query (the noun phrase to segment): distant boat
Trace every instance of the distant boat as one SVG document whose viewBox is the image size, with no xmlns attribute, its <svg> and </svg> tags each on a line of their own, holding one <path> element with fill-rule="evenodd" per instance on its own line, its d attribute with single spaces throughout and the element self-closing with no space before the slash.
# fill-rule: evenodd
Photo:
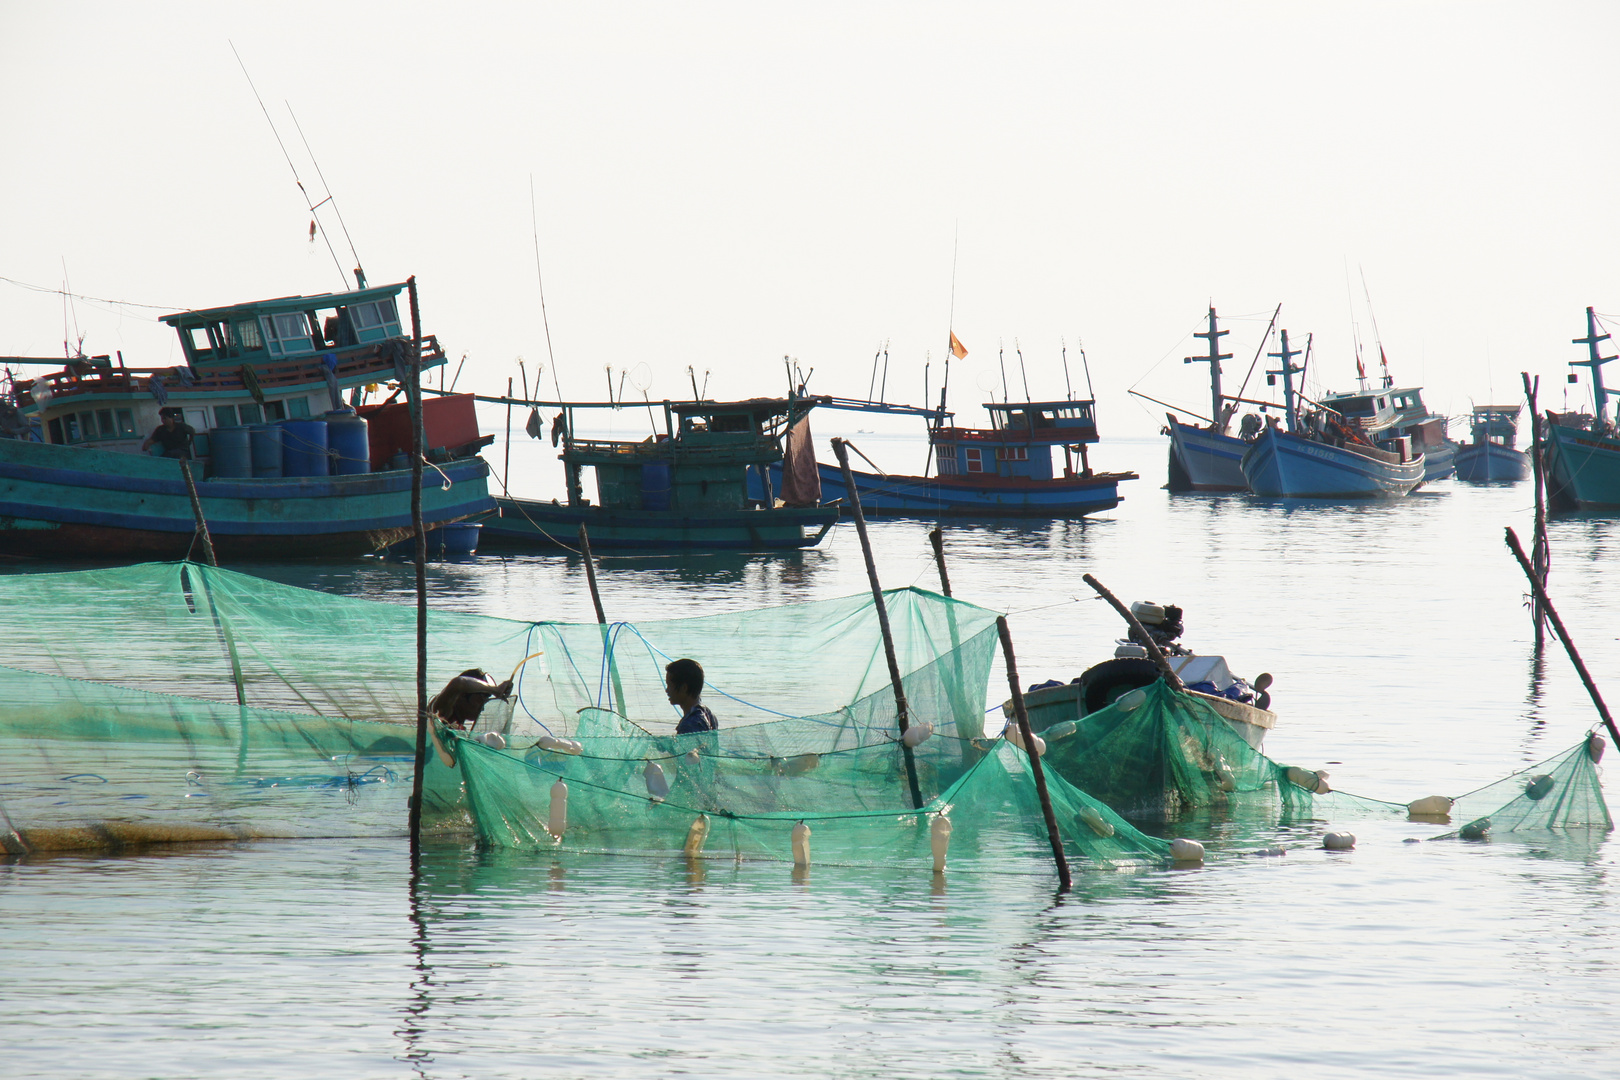
<svg viewBox="0 0 1620 1080">
<path fill-rule="evenodd" d="M 179 459 L 142 454 L 141 442 L 159 423 L 159 407 L 176 411 L 195 432 L 192 467 L 201 509 L 217 552 L 224 557 L 317 557 L 374 552 L 411 534 L 410 422 L 403 402 L 341 410 L 341 391 L 406 377 L 413 347 L 395 302 L 407 283 L 368 287 L 357 273 L 359 288 L 348 292 L 286 297 L 164 316 L 179 335 L 185 363 L 169 368 L 128 368 L 106 356 L 73 358 L 58 371 L 12 385 L 13 423 L 0 441 L 0 554 L 48 558 L 134 559 L 200 557 L 195 516 Z M 430 529 L 491 510 L 479 437 L 470 394 L 429 401 L 424 411 L 433 468 L 423 489 L 423 517 Z M 422 339 L 420 362 L 425 369 L 444 364 L 444 353 L 432 336 Z"/>
<path fill-rule="evenodd" d="M 1166 433 L 1171 439 L 1167 488 L 1173 492 L 1206 492 L 1247 491 L 1248 486 L 1241 469 L 1241 461 L 1249 442 L 1229 434 L 1230 423 L 1239 403 L 1264 404 L 1223 395 L 1220 361 L 1232 357 L 1219 351 L 1219 338 L 1230 332 L 1218 329 L 1216 310 L 1211 306 L 1208 310 L 1208 330 L 1192 335 L 1209 341 L 1208 355 L 1185 358 L 1184 363 L 1205 362 L 1210 363 L 1210 421 L 1201 426 L 1183 422 L 1175 413 L 1167 413 Z M 1258 431 L 1257 423 L 1249 433 Z"/>
<path fill-rule="evenodd" d="M 1516 448 L 1516 426 L 1522 405 L 1502 406 L 1475 406 L 1472 412 L 1471 441 L 1457 449 L 1455 461 L 1456 475 L 1459 480 L 1470 482 L 1519 481 L 1528 475 L 1530 464 L 1528 456 Z"/>
<path fill-rule="evenodd" d="M 1282 361 L 1280 369 L 1268 375 L 1283 377 L 1286 430 L 1274 421 L 1261 431 L 1245 453 L 1241 466 L 1251 491 L 1260 496 L 1316 498 L 1396 498 L 1407 495 L 1424 480 L 1424 455 L 1412 452 L 1410 438 L 1397 439 L 1394 452 L 1374 446 L 1366 430 L 1393 418 L 1393 408 L 1387 396 L 1374 395 L 1377 412 L 1370 423 L 1345 417 L 1330 409 L 1300 409 L 1292 377 L 1305 371 L 1290 362 L 1301 351 L 1289 349 L 1287 330 L 1282 330 L 1280 353 L 1267 354 Z"/>
<path fill-rule="evenodd" d="M 1593 413 L 1547 411 L 1542 427 L 1544 460 L 1552 504 L 1565 509 L 1620 509 L 1620 440 L 1608 411 L 1608 393 L 1603 381 L 1602 366 L 1616 358 L 1600 356 L 1599 344 L 1612 336 L 1599 333 L 1593 308 L 1587 307 L 1587 336 L 1572 342 L 1588 346 L 1588 360 L 1570 362 L 1572 367 L 1590 367 L 1594 401 Z"/>
<path fill-rule="evenodd" d="M 813 400 L 757 399 L 739 402 L 662 402 L 666 431 L 640 440 L 584 439 L 574 434 L 578 410 L 596 407 L 593 403 L 562 403 L 553 442 L 560 440 L 568 493 L 567 503 L 498 497 L 499 516 L 483 521 L 483 548 L 536 549 L 576 547 L 580 525 L 585 525 L 593 549 L 774 551 L 814 546 L 840 516 L 837 506 L 821 506 L 820 492 L 814 489 L 814 460 L 807 417 Z M 774 462 L 779 473 L 784 456 L 798 459 L 811 489 L 784 491 L 781 482 L 749 499 L 749 480 Z M 582 471 L 594 469 L 597 499 L 595 503 L 584 494 Z M 538 438 L 538 414 L 529 432 Z"/>
<path fill-rule="evenodd" d="M 965 428 L 943 425 L 949 414 L 909 407 L 816 398 L 825 407 L 902 411 L 935 418 L 929 429 L 930 446 L 937 459 L 937 476 L 851 471 L 866 516 L 973 517 L 1078 517 L 1111 509 L 1120 503 L 1119 483 L 1139 478 L 1134 472 L 1097 472 L 1090 469 L 1085 447 L 1098 440 L 1093 400 L 986 403 L 991 420 L 990 428 Z M 823 463 L 819 465 L 821 488 L 828 497 L 848 499 L 841 468 Z M 1064 461 L 1061 474 L 1054 467 L 1053 447 L 1063 447 Z M 781 467 L 772 465 L 773 483 Z"/>
</svg>

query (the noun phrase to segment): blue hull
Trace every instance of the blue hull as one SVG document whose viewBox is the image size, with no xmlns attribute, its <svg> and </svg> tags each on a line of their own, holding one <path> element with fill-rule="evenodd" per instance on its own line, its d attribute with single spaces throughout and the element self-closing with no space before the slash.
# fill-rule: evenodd
<svg viewBox="0 0 1620 1080">
<path fill-rule="evenodd" d="M 1531 469 L 1528 456 L 1523 452 L 1493 443 L 1480 445 L 1464 445 L 1455 454 L 1455 470 L 1457 479 L 1468 482 L 1519 481 L 1525 479 Z"/>
<path fill-rule="evenodd" d="M 1172 458 L 1168 488 L 1172 491 L 1246 491 L 1248 485 L 1241 468 L 1241 461 L 1249 445 L 1241 439 L 1185 424 L 1171 418 L 1168 423 Z"/>
<path fill-rule="evenodd" d="M 50 558 L 169 558 L 200 554 L 200 545 L 193 547 L 195 516 L 177 460 L 7 439 L 0 441 L 0 554 Z M 317 557 L 378 551 L 410 533 L 411 471 L 395 471 L 319 478 L 197 480 L 201 508 L 217 551 L 224 557 Z M 488 468 L 480 458 L 469 458 L 428 469 L 423 480 L 423 517 L 429 528 L 494 509 L 487 490 Z"/>
<path fill-rule="evenodd" d="M 1122 500 L 1117 491 L 1120 480 L 1137 479 L 1135 473 L 1099 473 L 1092 476 L 1049 480 L 1024 480 L 995 478 L 888 476 L 852 471 L 864 514 L 871 516 L 968 517 L 984 518 L 1015 517 L 1065 518 L 1112 510 Z M 818 463 L 823 503 L 849 499 L 840 468 Z M 763 495 L 754 470 L 749 471 L 750 498 L 760 499 Z M 780 489 L 781 469 L 779 464 L 771 466 L 773 488 Z"/>
<path fill-rule="evenodd" d="M 1275 497 L 1330 498 L 1398 498 L 1407 495 L 1424 480 L 1424 463 L 1421 455 L 1406 463 L 1390 459 L 1394 456 L 1375 450 L 1359 452 L 1312 441 L 1269 427 L 1250 446 L 1242 461 L 1242 470 L 1251 490 L 1257 495 Z"/>
<path fill-rule="evenodd" d="M 1543 425 L 1547 472 L 1551 497 L 1561 507 L 1581 509 L 1620 509 L 1620 439 L 1548 423 Z"/>
</svg>

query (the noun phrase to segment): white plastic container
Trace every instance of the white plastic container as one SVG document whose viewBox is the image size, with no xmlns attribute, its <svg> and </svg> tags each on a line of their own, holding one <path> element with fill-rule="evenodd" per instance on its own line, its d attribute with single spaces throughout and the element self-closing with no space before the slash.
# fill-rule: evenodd
<svg viewBox="0 0 1620 1080">
<path fill-rule="evenodd" d="M 1179 838 L 1172 841 L 1170 847 L 1170 854 L 1173 861 L 1179 863 L 1202 863 L 1204 856 L 1204 848 L 1201 843 L 1190 839 Z"/>
<path fill-rule="evenodd" d="M 1115 833 L 1115 827 L 1104 819 L 1098 811 L 1091 807 L 1085 805 L 1078 813 L 1077 817 L 1085 826 L 1098 836 L 1105 838 L 1112 837 Z"/>
<path fill-rule="evenodd" d="M 1151 602 L 1137 601 L 1132 604 L 1130 610 L 1132 615 L 1145 626 L 1154 626 L 1162 624 L 1165 619 L 1164 607 Z"/>
<path fill-rule="evenodd" d="M 1356 842 L 1356 837 L 1348 832 L 1337 831 L 1324 833 L 1322 845 L 1325 850 L 1339 851 L 1352 850 Z"/>
<path fill-rule="evenodd" d="M 691 823 L 683 849 L 683 854 L 690 859 L 701 855 L 710 829 L 710 822 L 707 814 L 701 814 Z"/>
<path fill-rule="evenodd" d="M 567 824 L 568 787 L 563 780 L 559 779 L 551 786 L 547 828 L 554 838 L 561 840 L 566 832 Z"/>
<path fill-rule="evenodd" d="M 935 729 L 933 723 L 929 722 L 910 725 L 902 738 L 905 745 L 910 748 L 914 748 L 931 737 Z"/>
<path fill-rule="evenodd" d="M 648 761 L 644 770 L 644 779 L 649 797 L 654 803 L 660 803 L 666 799 L 669 793 L 669 783 L 660 765 L 655 761 Z"/>
<path fill-rule="evenodd" d="M 804 867 L 809 867 L 811 860 L 811 852 L 810 848 L 811 830 L 807 824 L 802 821 L 794 826 L 791 832 L 791 842 L 794 865 Z"/>
<path fill-rule="evenodd" d="M 936 814 L 930 826 L 930 840 L 933 857 L 933 870 L 935 874 L 943 873 L 946 868 L 946 860 L 953 827 L 948 817 L 943 814 Z"/>
</svg>

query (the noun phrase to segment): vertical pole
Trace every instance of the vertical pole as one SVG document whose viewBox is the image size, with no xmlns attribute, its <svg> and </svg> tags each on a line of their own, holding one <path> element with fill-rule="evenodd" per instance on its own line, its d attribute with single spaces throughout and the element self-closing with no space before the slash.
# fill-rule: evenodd
<svg viewBox="0 0 1620 1080">
<path fill-rule="evenodd" d="M 1534 481 L 1534 502 L 1535 510 L 1531 560 L 1533 575 L 1544 589 L 1548 578 L 1550 551 L 1546 528 L 1546 496 L 1542 434 L 1542 419 L 1538 410 L 1539 375 L 1533 382 L 1527 373 L 1521 373 L 1531 416 L 1532 441 L 1530 451 Z M 1534 632 L 1534 647 L 1538 652 L 1544 647 L 1546 615 L 1539 595 L 1533 589 L 1531 602 Z"/>
<path fill-rule="evenodd" d="M 578 532 L 578 537 L 586 571 L 588 586 L 598 623 L 603 625 L 607 623 L 598 588 L 593 559 L 585 523 L 581 522 Z"/>
<path fill-rule="evenodd" d="M 944 597 L 952 597 L 952 592 L 945 561 L 943 546 L 943 537 L 941 528 L 937 526 L 929 532 L 929 538 L 932 546 Z"/>
<path fill-rule="evenodd" d="M 415 542 L 415 568 L 417 612 L 416 659 L 416 736 L 415 763 L 409 821 L 413 871 L 419 866 L 422 801 L 428 732 L 427 691 L 426 683 L 427 651 L 426 543 L 422 506 L 422 491 L 425 435 L 421 395 L 421 324 L 416 280 L 413 274 L 407 281 L 412 327 L 412 346 L 409 380 L 407 390 L 413 430 L 411 515 Z"/>
<path fill-rule="evenodd" d="M 997 627 L 1005 659 L 1015 718 L 1030 764 L 1060 880 L 1060 891 L 1068 891 L 1072 885 L 1072 879 L 1062 845 L 1061 837 L 1051 802 L 1040 757 L 1035 751 L 1034 737 L 1030 728 L 1024 699 L 1016 666 L 1016 660 L 1006 618 L 998 615 Z"/>
<path fill-rule="evenodd" d="M 199 496 L 190 467 L 190 462 L 182 457 L 179 462 L 186 485 L 195 520 L 197 531 L 202 540 L 205 556 L 209 565 L 218 567 L 218 563 L 201 505 Z"/>
<path fill-rule="evenodd" d="M 853 513 L 873 595 L 897 709 L 897 723 L 908 781 L 915 809 L 923 805 L 912 748 L 905 743 L 904 737 L 909 727 L 908 708 L 894 647 L 891 629 L 859 497 L 849 464 L 846 440 L 833 437 L 831 444 L 839 461 L 846 490 Z"/>
<path fill-rule="evenodd" d="M 510 497 L 510 465 L 512 398 L 513 380 L 509 375 L 507 388 L 505 457 L 503 466 L 502 485 L 505 492 Z"/>
</svg>

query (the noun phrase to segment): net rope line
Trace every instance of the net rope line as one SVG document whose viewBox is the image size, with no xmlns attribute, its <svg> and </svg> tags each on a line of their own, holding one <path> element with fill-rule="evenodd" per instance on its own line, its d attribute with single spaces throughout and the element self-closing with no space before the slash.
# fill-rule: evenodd
<svg viewBox="0 0 1620 1080">
<path fill-rule="evenodd" d="M 1587 739 L 1593 734 L 1602 734 L 1602 723 L 1594 723 L 1580 742 L 1495 780 L 1490 781 L 1456 796 L 1446 796 L 1456 803 L 1461 803 L 1495 787 L 1501 786 L 1535 771 L 1563 763 L 1571 754 L 1584 751 Z M 1359 794 L 1335 787 L 1334 792 L 1367 803 L 1373 803 L 1389 808 L 1394 812 L 1406 812 L 1409 804 Z"/>
</svg>

